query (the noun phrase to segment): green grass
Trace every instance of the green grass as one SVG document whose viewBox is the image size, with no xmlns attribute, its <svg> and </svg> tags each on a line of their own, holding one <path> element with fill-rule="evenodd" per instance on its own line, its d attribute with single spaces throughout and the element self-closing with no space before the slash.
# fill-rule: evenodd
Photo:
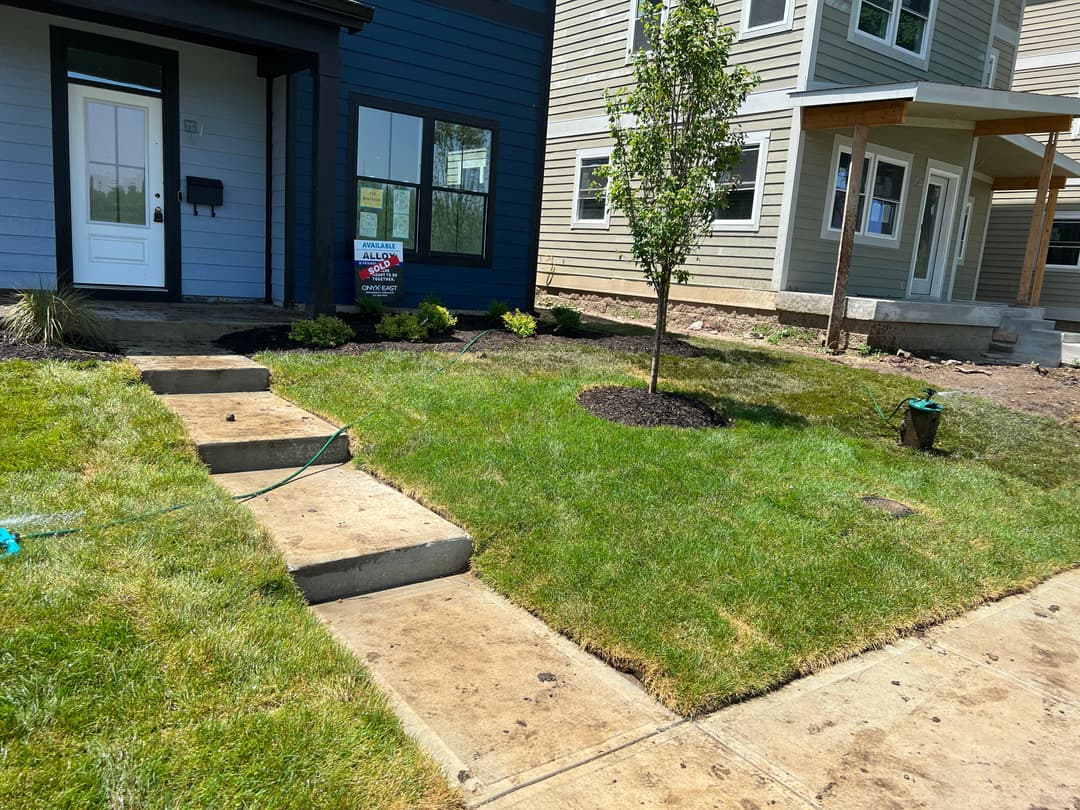
<svg viewBox="0 0 1080 810">
<path fill-rule="evenodd" d="M 991 598 L 1023 588 L 1080 560 L 1080 434 L 1070 428 L 964 396 L 949 395 L 936 456 L 897 448 L 894 431 L 874 414 L 864 386 L 868 385 L 884 406 L 921 391 L 917 381 L 808 358 L 720 345 L 704 359 L 664 358 L 664 388 L 699 395 L 736 417 L 734 428 L 710 431 L 628 428 L 596 419 L 575 405 L 583 387 L 613 383 L 643 384 L 648 358 L 582 348 L 531 347 L 486 353 L 482 344 L 444 375 L 429 375 L 448 358 L 385 352 L 347 358 L 288 353 L 264 355 L 280 393 L 343 422 L 373 410 L 359 426 L 360 462 L 467 527 L 477 544 L 473 567 L 484 580 L 600 656 L 638 674 L 654 694 L 679 712 L 698 713 L 753 694 Z M 902 500 L 919 513 L 901 521 L 869 509 L 857 499 L 870 494 Z"/>
<path fill-rule="evenodd" d="M 81 512 L 83 516 L 59 520 L 94 524 L 177 502 L 198 500 L 198 506 L 159 519 L 62 538 L 25 540 L 22 554 L 0 561 L 0 806 L 25 808 L 454 807 L 458 802 L 432 764 L 408 740 L 360 665 L 313 619 L 272 546 L 247 511 L 213 486 L 185 440 L 181 425 L 139 384 L 128 364 L 0 363 L 0 526 L 28 513 Z M 26 533 L 51 521 L 17 527 Z"/>
</svg>

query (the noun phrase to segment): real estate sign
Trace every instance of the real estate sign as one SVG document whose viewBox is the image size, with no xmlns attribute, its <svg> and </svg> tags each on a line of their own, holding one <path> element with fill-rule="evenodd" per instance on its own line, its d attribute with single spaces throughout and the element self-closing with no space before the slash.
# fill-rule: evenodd
<svg viewBox="0 0 1080 810">
<path fill-rule="evenodd" d="M 354 262 L 356 270 L 356 292 L 358 296 L 375 298 L 387 303 L 397 303 L 403 296 L 404 291 L 403 278 L 404 251 L 402 242 L 366 240 L 354 240 Z"/>
</svg>

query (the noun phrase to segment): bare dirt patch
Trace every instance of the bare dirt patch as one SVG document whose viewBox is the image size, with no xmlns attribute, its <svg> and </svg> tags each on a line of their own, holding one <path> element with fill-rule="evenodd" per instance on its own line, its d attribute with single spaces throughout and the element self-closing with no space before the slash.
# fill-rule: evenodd
<svg viewBox="0 0 1080 810">
<path fill-rule="evenodd" d="M 684 395 L 662 392 L 651 394 L 645 389 L 620 386 L 586 389 L 577 398 L 578 403 L 592 414 L 605 420 L 629 426 L 644 427 L 666 426 L 703 429 L 728 426 L 731 422 L 726 416 L 700 401 Z"/>
</svg>

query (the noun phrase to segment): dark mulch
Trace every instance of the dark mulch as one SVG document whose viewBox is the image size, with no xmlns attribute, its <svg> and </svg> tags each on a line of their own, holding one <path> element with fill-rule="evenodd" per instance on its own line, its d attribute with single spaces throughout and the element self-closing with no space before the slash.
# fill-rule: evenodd
<svg viewBox="0 0 1080 810">
<path fill-rule="evenodd" d="M 624 425 L 642 427 L 668 426 L 688 428 L 708 428 L 729 426 L 732 422 L 729 418 L 699 400 L 680 394 L 661 392 L 650 394 L 646 389 L 627 387 L 607 387 L 584 390 L 578 397 L 577 402 L 596 417 Z"/>
<path fill-rule="evenodd" d="M 121 355 L 115 347 L 102 347 L 102 350 L 94 350 L 89 347 L 84 348 L 61 346 L 48 346 L 41 344 L 28 344 L 16 342 L 4 330 L 0 330 L 0 360 L 29 360 L 33 361 L 46 360 L 89 361 L 108 361 L 120 359 Z"/>
<path fill-rule="evenodd" d="M 371 321 L 345 316 L 346 320 L 356 333 L 356 337 L 343 346 L 328 350 L 313 350 L 348 355 L 357 355 L 372 351 L 388 350 L 457 352 L 485 330 L 492 330 L 475 345 L 477 349 L 489 350 L 550 344 L 569 344 L 591 346 L 621 353 L 650 353 L 652 349 L 652 335 L 621 335 L 590 331 L 569 334 L 553 332 L 551 325 L 542 325 L 534 337 L 520 338 L 482 317 L 460 316 L 457 327 L 451 335 L 433 336 L 424 342 L 388 341 L 377 334 Z M 218 344 L 230 351 L 250 356 L 268 350 L 296 350 L 299 346 L 288 338 L 290 326 L 283 325 L 230 333 L 219 339 Z M 667 336 L 662 343 L 662 353 L 691 358 L 705 356 L 705 351 L 679 340 Z"/>
</svg>

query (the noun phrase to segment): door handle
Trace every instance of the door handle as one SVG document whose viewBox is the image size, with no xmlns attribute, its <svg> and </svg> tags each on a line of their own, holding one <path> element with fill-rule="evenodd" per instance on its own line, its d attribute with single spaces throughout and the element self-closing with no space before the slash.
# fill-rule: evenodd
<svg viewBox="0 0 1080 810">
<path fill-rule="evenodd" d="M 162 208 L 158 206 L 154 208 L 153 217 L 153 221 L 156 223 L 164 223 L 164 218 Z"/>
</svg>

